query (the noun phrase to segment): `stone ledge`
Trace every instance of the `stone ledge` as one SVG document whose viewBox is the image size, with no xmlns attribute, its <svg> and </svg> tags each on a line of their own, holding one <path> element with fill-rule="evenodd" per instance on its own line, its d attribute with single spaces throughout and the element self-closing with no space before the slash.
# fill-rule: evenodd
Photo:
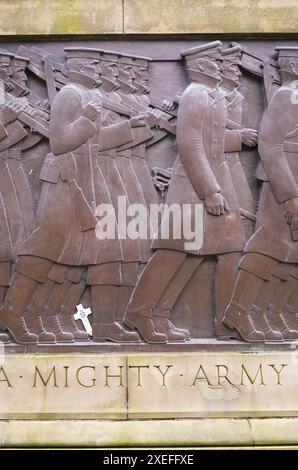
<svg viewBox="0 0 298 470">
<path fill-rule="evenodd" d="M 84 446 L 88 447 L 123 446 L 160 446 L 233 445 L 252 445 L 253 443 L 248 422 L 244 420 L 214 420 L 176 420 L 128 421 L 124 422 L 116 421 L 35 421 L 11 421 L 6 423 L 5 430 L 5 438 L 1 439 L 4 447 L 26 446 L 30 447 L 47 446 Z"/>
<path fill-rule="evenodd" d="M 76 420 L 50 421 L 9 421 L 0 423 L 0 447 L 7 447 L 97 447 L 163 447 L 208 447 L 228 447 L 239 446 L 243 447 L 260 446 L 293 446 L 298 444 L 298 418 L 252 419 L 223 419 L 176 420 L 102 421 L 87 420 L 81 421 Z"/>
</svg>

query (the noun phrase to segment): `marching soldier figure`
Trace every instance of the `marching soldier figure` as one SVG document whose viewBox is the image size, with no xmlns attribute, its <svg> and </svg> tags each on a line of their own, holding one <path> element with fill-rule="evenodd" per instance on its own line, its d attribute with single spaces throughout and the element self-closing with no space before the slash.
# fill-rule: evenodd
<svg viewBox="0 0 298 470">
<path fill-rule="evenodd" d="M 226 113 L 225 92 L 218 87 L 221 80 L 220 73 L 221 51 L 222 45 L 220 41 L 216 41 L 184 51 L 181 55 L 185 58 L 187 70 L 192 82 L 184 92 L 180 100 L 177 125 L 177 143 L 180 156 L 175 163 L 173 174 L 166 200 L 168 206 L 174 203 L 185 204 L 204 204 L 204 237 L 203 244 L 199 249 L 189 250 L 184 247 L 187 241 L 183 236 L 179 239 L 172 238 L 155 240 L 152 247 L 158 249 L 151 259 L 143 272 L 128 306 L 124 321 L 127 326 L 137 329 L 147 342 L 166 342 L 171 333 L 177 331 L 170 319 L 171 310 L 165 307 L 162 314 L 155 316 L 154 312 L 168 285 L 176 278 L 175 287 L 181 292 L 180 286 L 186 285 L 184 272 L 180 277 L 180 270 L 185 262 L 189 263 L 188 276 L 192 275 L 207 255 L 226 256 L 230 253 L 243 251 L 245 236 L 238 202 L 231 176 L 224 154 L 225 145 L 241 146 L 241 132 L 237 130 L 226 131 Z M 195 213 L 191 213 L 193 222 Z"/>
<path fill-rule="evenodd" d="M 5 103 L 0 112 L 1 116 L 1 126 L 3 130 L 0 140 L 0 176 L 1 182 L 0 186 L 1 200 L 0 218 L 2 227 L 2 237 L 0 261 L 0 302 L 3 303 L 6 290 L 10 284 L 13 264 L 16 260 L 18 251 L 22 243 L 30 234 L 33 228 L 35 216 L 34 202 L 30 186 L 22 164 L 21 151 L 31 147 L 43 137 L 37 133 L 33 133 L 31 129 L 18 120 L 19 113 L 24 112 L 33 119 L 36 113 L 33 107 L 29 106 L 27 99 L 18 96 L 28 92 L 27 83 L 27 77 L 25 70 L 29 59 L 7 53 L 0 52 L 0 76 L 3 81 L 5 89 Z M 23 91 L 17 94 L 13 94 L 16 89 Z"/>
<path fill-rule="evenodd" d="M 242 48 L 239 45 L 222 50 L 222 81 L 221 86 L 226 95 L 227 116 L 226 123 L 227 130 L 236 130 L 240 131 L 241 142 L 226 142 L 225 151 L 225 158 L 229 168 L 240 209 L 241 217 L 247 241 L 253 232 L 256 218 L 256 202 L 255 202 L 242 166 L 239 154 L 243 144 L 250 147 L 255 146 L 257 141 L 257 130 L 242 127 L 243 104 L 244 97 L 239 90 L 241 73 L 240 69 Z M 215 325 L 217 337 L 228 337 L 230 332 L 222 322 L 223 315 L 231 297 L 238 273 L 237 267 L 243 252 L 236 252 L 226 256 L 219 257 L 216 272 L 216 305 Z M 226 265 L 229 259 L 229 266 Z"/>
<path fill-rule="evenodd" d="M 243 339 L 250 341 L 279 340 L 285 339 L 289 340 L 298 338 L 296 318 L 294 313 L 285 309 L 286 304 L 297 285 L 297 275 L 298 249 L 296 231 L 298 227 L 298 164 L 297 155 L 298 139 L 297 126 L 298 120 L 295 82 L 298 76 L 298 47 L 278 47 L 278 61 L 282 83 L 281 88 L 275 93 L 263 115 L 259 135 L 259 152 L 268 180 L 263 183 L 255 233 L 248 242 L 241 263 L 237 283 L 230 304 L 225 313 L 224 322 L 229 328 L 237 330 Z"/>
</svg>

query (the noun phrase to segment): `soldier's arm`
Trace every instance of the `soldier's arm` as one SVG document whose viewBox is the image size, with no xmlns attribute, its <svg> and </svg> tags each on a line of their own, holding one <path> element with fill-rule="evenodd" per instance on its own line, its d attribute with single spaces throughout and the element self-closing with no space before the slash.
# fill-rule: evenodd
<svg viewBox="0 0 298 470">
<path fill-rule="evenodd" d="M 24 127 L 17 119 L 17 115 L 15 113 L 14 119 L 11 115 L 11 119 L 7 119 L 7 111 L 4 106 L 0 111 L 0 151 L 6 150 L 13 145 L 23 140 L 27 136 L 27 132 Z"/>
<path fill-rule="evenodd" d="M 221 189 L 218 184 L 204 151 L 202 130 L 205 112 L 208 108 L 208 99 L 205 93 L 194 90 L 186 90 L 180 101 L 177 124 L 177 142 L 179 153 L 186 172 L 192 183 L 194 188 L 200 199 L 204 199 L 213 193 L 220 192 Z"/>
<path fill-rule="evenodd" d="M 280 90 L 273 97 L 264 113 L 261 123 L 259 137 L 259 152 L 261 160 L 275 196 L 280 204 L 290 199 L 298 196 L 298 188 L 284 152 L 284 144 L 289 129 L 294 118 L 297 117 L 297 105 L 291 102 L 291 90 Z"/>
<path fill-rule="evenodd" d="M 99 135 L 99 150 L 101 151 L 117 147 L 128 143 L 134 140 L 133 134 L 129 120 L 101 128 Z"/>
<path fill-rule="evenodd" d="M 83 115 L 76 117 L 79 110 L 82 110 L 82 106 L 79 94 L 75 90 L 69 89 L 62 89 L 57 95 L 53 102 L 51 114 L 50 127 L 50 144 L 53 153 L 57 155 L 69 152 L 75 149 L 89 140 L 97 131 L 95 124 L 89 119 Z"/>
</svg>

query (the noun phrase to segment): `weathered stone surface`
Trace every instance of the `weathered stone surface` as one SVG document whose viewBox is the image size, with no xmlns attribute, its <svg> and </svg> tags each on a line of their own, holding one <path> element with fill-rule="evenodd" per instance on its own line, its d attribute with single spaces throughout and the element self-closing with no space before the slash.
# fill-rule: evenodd
<svg viewBox="0 0 298 470">
<path fill-rule="evenodd" d="M 7 423 L 5 422 L 0 422 L 0 447 L 3 447 L 5 444 L 5 433 L 7 425 Z"/>
<path fill-rule="evenodd" d="M 229 0 L 225 1 L 191 0 L 155 0 L 125 0 L 124 11 L 124 30 L 125 34 L 136 33 L 168 34 L 177 33 L 266 33 L 297 32 L 298 9 L 296 0 L 277 1 L 263 0 L 254 3 L 249 0 Z"/>
<path fill-rule="evenodd" d="M 213 354 L 202 353 L 190 355 L 144 356 L 128 356 L 128 418 L 161 417 L 167 418 L 188 417 L 225 417 L 232 416 L 236 417 L 267 416 L 297 416 L 298 411 L 295 353 L 272 354 L 235 354 L 231 353 Z"/>
<path fill-rule="evenodd" d="M 126 393 L 125 356 L 100 356 L 84 354 L 86 355 L 39 355 L 7 356 L 0 366 L 0 419 L 30 419 L 85 418 L 111 418 L 124 419 L 126 415 Z"/>
<path fill-rule="evenodd" d="M 172 421 L 168 420 L 140 421 L 85 421 L 12 421 L 7 424 L 4 446 L 65 446 L 78 446 L 105 447 L 110 445 L 117 446 L 195 446 L 200 445 L 204 446 L 213 445 L 251 445 L 253 441 L 251 435 L 249 424 L 246 420 L 222 419 L 205 419 L 201 420 L 186 420 Z"/>
<path fill-rule="evenodd" d="M 116 446 L 195 446 L 233 447 L 261 446 L 298 446 L 298 418 L 236 419 L 227 418 L 217 419 L 208 419 L 166 420 L 112 421 L 86 420 L 81 421 L 77 420 L 35 421 L 14 420 L 7 422 L 0 422 L 0 447 L 22 446 L 26 447 L 61 446 L 99 447 Z"/>
<path fill-rule="evenodd" d="M 211 417 L 216 418 L 234 417 L 238 418 L 253 417 L 298 416 L 296 361 L 295 353 L 278 353 L 236 354 L 227 352 L 223 353 L 136 355 L 132 356 L 118 355 L 105 356 L 92 354 L 38 355 L 10 355 L 5 357 L 0 366 L 0 419 L 42 420 L 57 419 L 84 419 L 187 418 Z"/>
<path fill-rule="evenodd" d="M 89 0 L 66 0 L 62 2 L 57 0 L 48 1 L 44 0 L 18 0 L 14 2 L 3 0 L 1 4 L 0 35 L 83 34 L 133 34 L 141 33 L 145 34 L 198 33 L 279 33 L 284 32 L 295 33 L 298 15 L 296 0 L 287 0 L 283 2 L 264 0 L 257 2 L 252 2 L 248 0 L 229 0 L 222 2 L 203 0 L 171 0 L 170 5 L 168 0 L 126 0 L 103 0 L 96 2 Z"/>
<path fill-rule="evenodd" d="M 298 423 L 297 419 L 292 418 L 288 419 L 250 419 L 251 430 L 254 440 L 255 445 L 294 445 L 297 443 L 298 429 Z"/>
<path fill-rule="evenodd" d="M 43 0 L 17 0 L 13 2 L 6 0 L 1 2 L 0 35 L 31 35 L 54 34 L 103 34 L 122 33 L 123 24 L 122 0 L 102 0 L 98 2 L 91 0 L 66 0 L 62 1 L 56 0 L 49 1 Z"/>
</svg>

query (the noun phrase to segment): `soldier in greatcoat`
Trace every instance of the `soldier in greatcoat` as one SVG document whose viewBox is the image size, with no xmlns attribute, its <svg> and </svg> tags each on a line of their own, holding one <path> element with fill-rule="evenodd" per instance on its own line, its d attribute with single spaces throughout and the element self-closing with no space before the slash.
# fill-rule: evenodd
<svg viewBox="0 0 298 470">
<path fill-rule="evenodd" d="M 172 178 L 166 200 L 168 206 L 174 203 L 185 204 L 192 204 L 191 219 L 195 223 L 195 204 L 202 204 L 204 208 L 203 244 L 196 249 L 186 249 L 188 241 L 183 235 L 177 240 L 170 234 L 169 240 L 160 238 L 153 242 L 153 248 L 158 249 L 143 272 L 127 310 L 124 320 L 126 325 L 137 329 L 148 342 L 166 342 L 171 333 L 176 330 L 169 318 L 170 311 L 165 310 L 161 316 L 154 315 L 154 310 L 165 290 L 175 276 L 179 279 L 179 271 L 185 261 L 191 259 L 191 274 L 195 271 L 205 257 L 210 255 L 225 256 L 228 264 L 229 253 L 242 252 L 245 241 L 245 236 L 238 202 L 229 168 L 225 159 L 224 149 L 237 146 L 241 148 L 241 130 L 226 130 L 226 109 L 225 92 L 218 87 L 221 80 L 220 72 L 221 52 L 222 45 L 219 40 L 182 52 L 191 83 L 184 92 L 180 100 L 177 125 L 177 142 L 179 155 L 174 166 Z"/>
<path fill-rule="evenodd" d="M 237 330 L 246 341 L 255 341 L 296 339 L 298 335 L 295 312 L 287 311 L 286 305 L 292 294 L 297 288 L 297 273 L 298 251 L 296 231 L 298 227 L 298 162 L 297 158 L 298 138 L 297 128 L 298 118 L 298 111 L 295 86 L 298 74 L 298 49 L 294 47 L 278 47 L 278 61 L 282 81 L 282 85 L 272 98 L 262 117 L 259 134 L 259 153 L 267 178 L 263 183 L 255 232 L 247 244 L 244 257 L 241 262 L 237 283 L 229 306 L 226 311 L 224 321 L 229 328 Z M 275 339 L 272 332 L 275 332 Z"/>
<path fill-rule="evenodd" d="M 0 303 L 3 303 L 6 292 L 11 280 L 13 264 L 16 260 L 18 251 L 25 238 L 29 236 L 33 228 L 35 217 L 35 210 L 32 192 L 22 162 L 22 151 L 31 147 L 40 141 L 44 137 L 37 132 L 33 132 L 31 128 L 18 120 L 19 113 L 24 112 L 30 117 L 34 117 L 36 113 L 35 107 L 29 105 L 27 98 L 21 98 L 24 93 L 28 94 L 26 69 L 29 59 L 24 57 L 0 51 L 0 74 L 4 88 L 4 104 L 1 108 L 0 113 L 1 127 L 2 131 L 0 137 L 0 192 L 1 196 L 0 209 L 1 230 L 0 277 Z"/>
</svg>

